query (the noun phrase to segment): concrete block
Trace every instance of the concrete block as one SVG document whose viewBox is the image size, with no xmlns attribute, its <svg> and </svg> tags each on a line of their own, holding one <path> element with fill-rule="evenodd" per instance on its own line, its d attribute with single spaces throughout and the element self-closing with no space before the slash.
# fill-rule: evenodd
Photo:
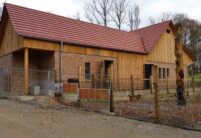
<svg viewBox="0 0 201 138">
<path fill-rule="evenodd" d="M 78 93 L 63 93 L 63 97 L 65 101 L 72 102 L 77 102 L 78 100 Z"/>
<path fill-rule="evenodd" d="M 34 97 L 32 96 L 17 96 L 17 100 L 22 101 L 30 101 L 34 100 Z"/>
</svg>

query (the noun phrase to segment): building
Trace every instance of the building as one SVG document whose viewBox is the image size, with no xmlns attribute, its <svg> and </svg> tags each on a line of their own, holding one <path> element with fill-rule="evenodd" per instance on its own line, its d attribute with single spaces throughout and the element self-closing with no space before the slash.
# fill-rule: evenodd
<svg viewBox="0 0 201 138">
<path fill-rule="evenodd" d="M 4 4 L 3 12 L 0 27 L 0 67 L 8 69 L 22 68 L 24 70 L 17 74 L 17 78 L 22 77 L 22 82 L 25 93 L 28 93 L 30 80 L 38 80 L 42 77 L 41 73 L 30 72 L 30 70 L 55 70 L 56 81 L 87 81 L 92 79 L 91 74 L 99 74 L 99 76 L 107 76 L 113 80 L 117 80 L 121 78 L 130 78 L 131 74 L 135 78 L 149 78 L 153 71 L 151 66 L 156 65 L 159 67 L 159 78 L 164 79 L 168 76 L 175 79 L 175 57 L 174 48 L 175 28 L 171 20 L 136 30 L 131 32 L 127 32 L 101 26 L 60 16 L 10 4 Z M 192 64 L 195 58 L 183 47 L 183 54 L 185 70 L 185 74 L 187 74 L 187 65 Z M 11 82 L 13 78 L 9 78 Z M 149 87 L 148 84 L 144 87 Z M 7 74 L 9 77 L 9 72 Z"/>
</svg>

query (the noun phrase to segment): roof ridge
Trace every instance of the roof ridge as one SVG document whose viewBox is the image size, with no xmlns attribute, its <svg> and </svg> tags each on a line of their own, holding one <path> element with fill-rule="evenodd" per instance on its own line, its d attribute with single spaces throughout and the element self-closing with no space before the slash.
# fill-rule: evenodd
<svg viewBox="0 0 201 138">
<path fill-rule="evenodd" d="M 107 27 L 97 24 L 92 23 L 85 21 L 81 20 L 77 20 L 72 18 L 61 15 L 55 14 L 56 13 L 51 13 L 44 11 L 39 10 L 37 9 L 26 7 L 24 7 L 22 6 L 9 3 L 3 3 L 6 5 L 10 5 L 18 7 L 25 9 L 33 10 L 39 12 L 40 12 L 54 16 L 56 16 L 71 20 L 78 22 L 87 24 L 92 25 L 98 27 L 105 28 L 103 29 L 108 29 L 121 32 L 126 33 L 130 33 L 128 31 L 116 29 L 117 28 L 108 27 L 107 25 Z"/>
<path fill-rule="evenodd" d="M 145 29 L 159 25 L 166 23 L 169 23 L 167 22 L 171 23 L 172 21 L 173 20 L 169 20 L 161 22 L 155 24 L 143 27 L 129 32 L 131 33 L 144 29 Z"/>
</svg>

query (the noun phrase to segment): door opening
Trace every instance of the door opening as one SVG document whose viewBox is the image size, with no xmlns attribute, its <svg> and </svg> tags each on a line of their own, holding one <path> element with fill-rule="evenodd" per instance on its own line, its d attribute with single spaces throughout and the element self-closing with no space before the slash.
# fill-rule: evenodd
<svg viewBox="0 0 201 138">
<path fill-rule="evenodd" d="M 144 87 L 145 89 L 149 89 L 150 87 L 150 82 L 149 78 L 150 80 L 150 75 L 152 75 L 152 64 L 145 64 L 144 69 L 144 76 L 145 80 L 144 83 Z"/>
<path fill-rule="evenodd" d="M 104 72 L 105 78 L 110 79 L 112 79 L 113 75 L 113 61 L 105 60 L 104 61 Z"/>
</svg>

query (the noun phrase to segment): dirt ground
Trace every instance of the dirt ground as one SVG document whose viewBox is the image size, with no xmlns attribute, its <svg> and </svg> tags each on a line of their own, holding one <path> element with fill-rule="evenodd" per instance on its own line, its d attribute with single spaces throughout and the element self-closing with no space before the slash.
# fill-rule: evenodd
<svg viewBox="0 0 201 138">
<path fill-rule="evenodd" d="M 100 138 L 114 138 L 153 138 L 201 138 L 201 132 L 189 131 L 177 128 L 170 127 L 151 123 L 143 122 L 112 116 L 108 116 L 97 113 L 84 111 L 73 109 L 66 108 L 58 109 L 42 108 L 28 104 L 22 103 L 17 102 L 12 100 L 0 99 L 0 138 L 56 138 L 56 137 L 63 138 L 86 138 Z"/>
</svg>

